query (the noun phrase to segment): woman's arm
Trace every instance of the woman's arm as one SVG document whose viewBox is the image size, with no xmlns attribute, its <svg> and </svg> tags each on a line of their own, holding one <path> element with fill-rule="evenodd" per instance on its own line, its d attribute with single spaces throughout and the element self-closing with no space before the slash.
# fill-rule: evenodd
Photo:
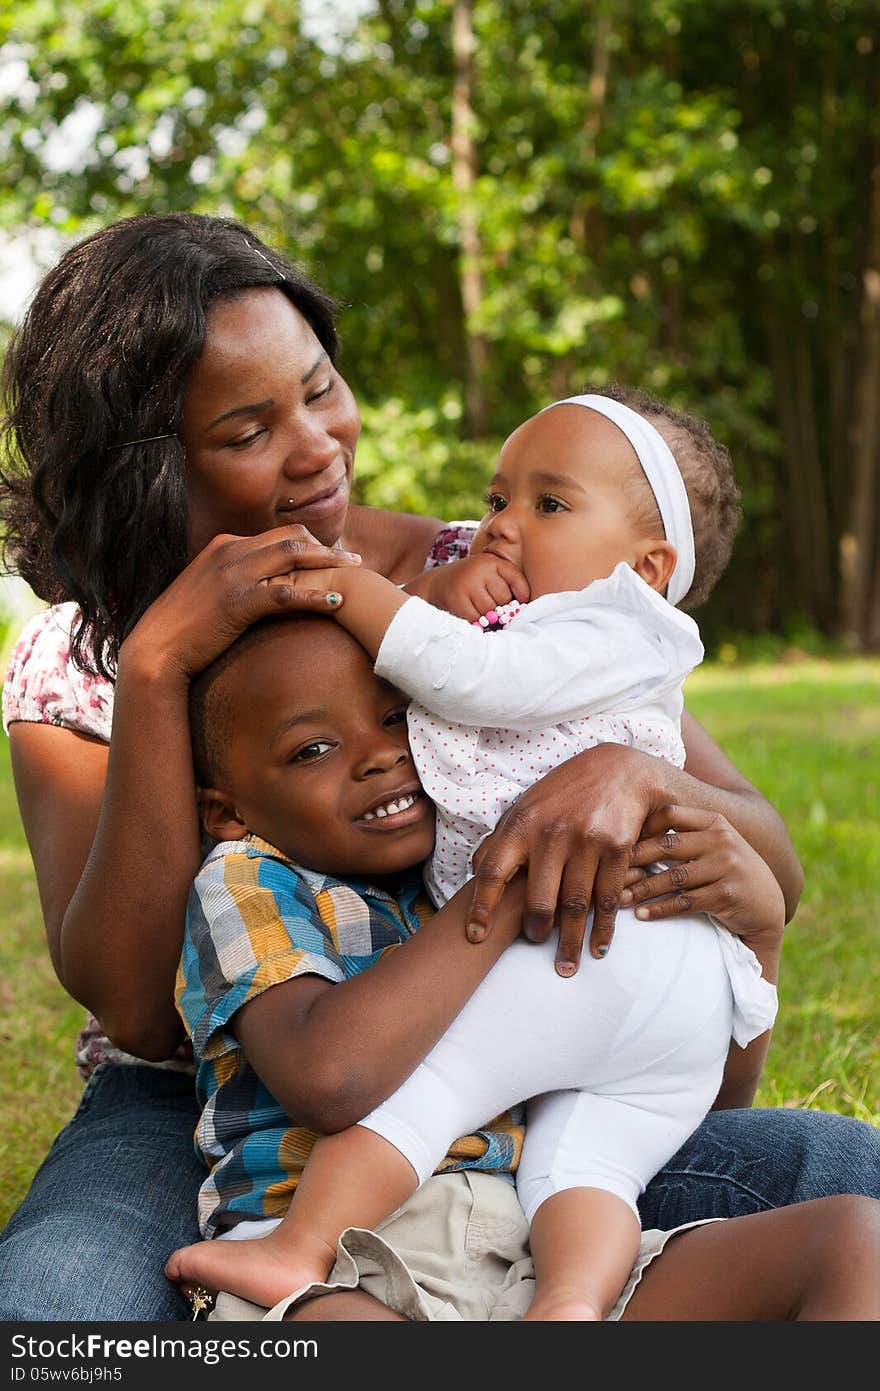
<svg viewBox="0 0 880 1391">
<path fill-rule="evenodd" d="M 329 553 L 300 527 L 289 527 L 254 538 L 217 537 L 146 612 L 122 647 L 118 667 L 111 748 L 63 729 L 20 722 L 9 727 L 16 789 L 33 857 L 52 961 L 66 990 L 95 1013 L 115 1043 L 140 1057 L 166 1058 L 183 1036 L 173 1004 L 173 985 L 180 952 L 187 892 L 201 860 L 188 722 L 188 680 L 221 653 L 248 624 L 265 614 L 308 606 L 327 611 L 326 599 L 318 592 L 305 598 L 292 584 L 268 582 L 306 564 L 327 565 Z"/>
<path fill-rule="evenodd" d="M 622 899 L 623 906 L 634 906 L 636 915 L 648 924 L 675 915 L 699 911 L 708 913 L 751 948 L 758 960 L 765 980 L 777 984 L 786 912 L 780 887 L 766 863 L 720 813 L 668 805 L 649 817 L 631 858 L 633 866 Z M 714 1109 L 752 1106 L 769 1047 L 772 1033 L 765 1031 L 744 1048 L 732 1042 Z M 663 871 L 645 876 L 642 866 L 665 864 Z"/>
<path fill-rule="evenodd" d="M 717 810 L 727 817 L 770 867 L 783 893 L 787 923 L 794 916 L 804 885 L 803 870 L 783 819 L 773 806 L 743 775 L 727 757 L 694 716 L 685 710 L 682 722 L 682 733 L 686 750 L 685 773 L 708 789 L 715 788 L 719 798 L 733 797 L 736 816 L 731 816 L 726 805 L 704 806 L 708 810 Z M 707 800 L 713 795 L 710 790 L 700 795 Z"/>
<path fill-rule="evenodd" d="M 518 879 L 507 887 L 499 905 L 495 933 L 478 948 L 468 942 L 463 929 L 471 891 L 468 884 L 416 934 L 382 957 L 374 966 L 339 984 L 308 975 L 268 989 L 234 1015 L 233 1028 L 250 1063 L 286 1113 L 326 1134 L 351 1126 L 396 1090 L 430 1051 L 510 942 L 519 934 L 523 886 Z"/>
<path fill-rule="evenodd" d="M 607 743 L 583 752 L 546 775 L 507 812 L 475 855 L 475 891 L 468 928 L 472 941 L 487 933 L 503 886 L 518 869 L 528 866 L 524 931 L 531 940 L 544 941 L 557 921 L 559 925 L 558 962 L 576 965 L 580 958 L 589 906 L 595 907 L 589 950 L 598 958 L 609 949 L 632 850 L 649 815 L 672 803 L 721 813 L 769 865 L 783 892 L 788 918 L 794 912 L 803 882 L 799 863 L 778 813 L 734 767 L 692 716 L 682 723 L 688 760 L 684 770 L 636 750 Z"/>
</svg>

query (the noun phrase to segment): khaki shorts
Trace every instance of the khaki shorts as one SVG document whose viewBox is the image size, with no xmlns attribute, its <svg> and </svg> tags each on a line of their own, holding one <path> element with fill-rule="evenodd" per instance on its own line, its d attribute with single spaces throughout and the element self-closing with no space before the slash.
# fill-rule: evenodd
<svg viewBox="0 0 880 1391">
<path fill-rule="evenodd" d="M 374 1232 L 350 1227 L 339 1238 L 336 1262 L 326 1282 L 296 1290 L 269 1310 L 222 1292 L 209 1318 L 223 1321 L 257 1320 L 280 1321 L 298 1303 L 321 1294 L 361 1288 L 410 1321 L 513 1321 L 522 1319 L 534 1295 L 534 1269 L 528 1247 L 528 1228 L 511 1182 L 476 1170 L 433 1176 L 392 1216 Z M 661 1252 L 669 1238 L 687 1227 L 643 1232 L 639 1254 L 623 1292 L 607 1318 L 618 1321 L 648 1264 Z M 265 1234 L 268 1224 L 260 1223 L 260 1234 Z"/>
</svg>

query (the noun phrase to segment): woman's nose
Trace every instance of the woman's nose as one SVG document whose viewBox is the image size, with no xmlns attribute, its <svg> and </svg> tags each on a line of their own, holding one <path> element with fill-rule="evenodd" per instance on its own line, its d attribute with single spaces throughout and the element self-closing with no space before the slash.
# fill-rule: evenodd
<svg viewBox="0 0 880 1391">
<path fill-rule="evenodd" d="M 300 479 L 322 471 L 333 463 L 340 451 L 340 442 L 329 428 L 327 423 L 306 416 L 297 420 L 290 437 L 283 466 L 285 475 L 292 479 Z"/>
</svg>

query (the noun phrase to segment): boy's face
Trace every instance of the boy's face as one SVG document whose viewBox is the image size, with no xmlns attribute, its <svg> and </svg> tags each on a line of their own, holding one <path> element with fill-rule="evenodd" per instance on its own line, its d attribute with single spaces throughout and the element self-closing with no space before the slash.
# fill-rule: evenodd
<svg viewBox="0 0 880 1391">
<path fill-rule="evenodd" d="M 395 874 L 424 860 L 434 845 L 434 807 L 420 787 L 408 746 L 406 712 L 408 701 L 400 691 L 375 677 L 367 652 L 331 619 L 298 617 L 274 626 L 222 676 L 232 707 L 232 731 L 223 757 L 225 790 L 205 795 L 207 830 L 220 839 L 233 839 L 252 831 L 303 866 L 342 877 L 376 877 Z"/>
<path fill-rule="evenodd" d="M 488 489 L 489 509 L 475 538 L 472 553 L 488 551 L 516 563 L 528 581 L 532 600 L 548 593 L 582 589 L 595 580 L 608 576 L 621 560 L 639 569 L 640 549 L 645 543 L 644 529 L 635 524 L 643 489 L 649 489 L 634 450 L 624 435 L 609 419 L 579 405 L 558 405 L 528 420 L 509 437 L 499 453 L 498 470 Z M 662 541 L 663 531 L 658 515 L 657 535 Z"/>
</svg>

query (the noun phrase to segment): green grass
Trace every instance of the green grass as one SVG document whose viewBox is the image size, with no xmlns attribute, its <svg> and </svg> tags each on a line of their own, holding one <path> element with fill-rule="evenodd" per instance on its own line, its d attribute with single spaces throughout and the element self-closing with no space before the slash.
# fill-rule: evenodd
<svg viewBox="0 0 880 1391">
<path fill-rule="evenodd" d="M 804 866 L 807 881 L 797 916 L 787 931 L 780 982 L 780 1017 L 757 1102 L 767 1105 L 803 1105 L 845 1113 L 880 1125 L 880 959 L 877 952 L 877 924 L 880 919 L 880 759 L 880 662 L 839 660 L 732 669 L 715 666 L 698 671 L 688 682 L 686 701 L 733 760 L 783 813 Z"/>
<path fill-rule="evenodd" d="M 802 1105 L 837 1111 L 880 1124 L 880 954 L 876 950 L 880 903 L 880 761 L 880 661 L 807 661 L 790 665 L 736 667 L 708 666 L 690 678 L 687 703 L 743 771 L 765 792 L 785 816 L 805 866 L 807 883 L 800 910 L 788 931 L 782 975 L 780 1018 L 758 1101 L 766 1105 Z M 80 1088 L 72 1061 L 72 1043 L 83 1013 L 61 990 L 48 963 L 31 865 L 17 815 L 5 740 L 0 739 L 0 909 L 2 913 L 3 969 L 0 979 L 0 1028 L 4 1065 L 0 1071 L 0 1226 L 18 1201 L 52 1138 L 75 1105 Z"/>
</svg>

